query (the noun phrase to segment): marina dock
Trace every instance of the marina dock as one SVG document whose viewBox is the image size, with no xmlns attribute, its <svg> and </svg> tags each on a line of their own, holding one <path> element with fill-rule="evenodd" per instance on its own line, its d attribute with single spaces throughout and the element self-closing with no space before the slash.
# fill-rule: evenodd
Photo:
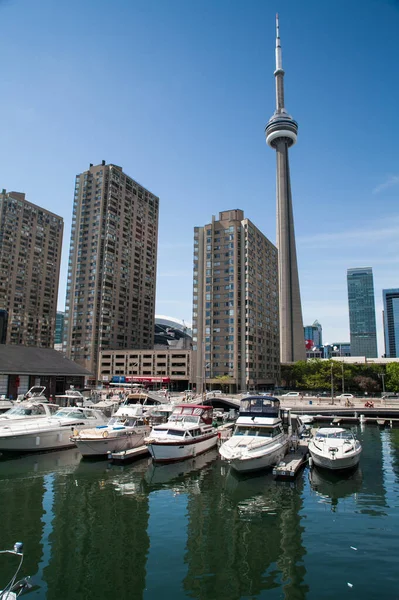
<svg viewBox="0 0 399 600">
<path fill-rule="evenodd" d="M 293 480 L 305 465 L 308 457 L 308 441 L 302 438 L 298 443 L 296 450 L 293 452 L 289 452 L 280 463 L 273 468 L 273 475 L 275 479 L 289 480 Z"/>
<path fill-rule="evenodd" d="M 126 464 L 135 460 L 149 455 L 148 447 L 144 445 L 137 448 L 133 448 L 131 449 L 118 452 L 109 452 L 108 459 L 114 464 Z"/>
</svg>

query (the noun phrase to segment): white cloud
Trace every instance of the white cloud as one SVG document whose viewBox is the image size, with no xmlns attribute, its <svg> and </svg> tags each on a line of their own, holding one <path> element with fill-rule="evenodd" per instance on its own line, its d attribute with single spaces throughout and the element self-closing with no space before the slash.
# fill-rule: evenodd
<svg viewBox="0 0 399 600">
<path fill-rule="evenodd" d="M 328 246 L 333 250 L 335 243 L 342 243 L 346 246 L 355 244 L 358 246 L 361 244 L 369 246 L 371 243 L 393 237 L 396 238 L 399 236 L 399 218 L 395 215 L 391 221 L 391 226 L 387 227 L 380 227 L 372 229 L 363 228 L 341 231 L 337 231 L 330 233 L 321 233 L 311 236 L 298 236 L 298 245 L 323 247 Z"/>
<path fill-rule="evenodd" d="M 373 194 L 377 194 L 387 189 L 396 185 L 399 185 L 399 175 L 392 175 L 388 177 L 386 181 L 376 186 L 372 191 Z"/>
</svg>

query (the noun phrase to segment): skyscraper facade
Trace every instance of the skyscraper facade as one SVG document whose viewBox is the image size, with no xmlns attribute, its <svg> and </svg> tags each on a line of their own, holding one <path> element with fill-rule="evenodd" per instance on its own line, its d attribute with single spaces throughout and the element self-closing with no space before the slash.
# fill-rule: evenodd
<svg viewBox="0 0 399 600">
<path fill-rule="evenodd" d="M 277 161 L 277 240 L 279 272 L 280 334 L 281 363 L 288 363 L 300 360 L 305 360 L 305 346 L 303 334 L 303 325 L 298 270 L 295 238 L 288 149 L 296 143 L 298 126 L 296 122 L 286 111 L 284 100 L 284 71 L 282 67 L 282 54 L 280 40 L 278 15 L 276 21 L 276 69 L 274 73 L 276 85 L 276 110 L 266 126 L 265 131 L 267 144 L 276 151 Z"/>
<path fill-rule="evenodd" d="M 308 340 L 313 342 L 313 345 L 317 347 L 322 345 L 322 326 L 316 319 L 313 324 L 304 327 L 304 338 L 306 342 Z"/>
<path fill-rule="evenodd" d="M 274 385 L 279 379 L 278 275 L 277 249 L 244 214 L 241 209 L 220 212 L 218 221 L 213 217 L 212 222 L 194 229 L 193 325 L 193 344 L 197 389 L 207 386 L 211 388 L 222 382 L 228 384 L 231 392 L 254 387 L 266 388 Z"/>
<path fill-rule="evenodd" d="M 99 166 L 90 165 L 88 170 L 76 176 L 65 312 L 65 339 L 67 356 L 92 372 L 93 378 L 97 378 L 98 351 L 110 349 L 153 349 L 155 304 L 159 199 L 123 172 L 121 167 L 103 162 Z"/>
<path fill-rule="evenodd" d="M 365 267 L 363 268 L 350 268 L 347 272 L 348 299 L 349 305 L 350 338 L 351 356 L 364 356 L 368 358 L 374 358 L 378 356 L 376 330 L 374 287 L 373 282 L 372 267 Z"/>
<path fill-rule="evenodd" d="M 385 356 L 389 358 L 399 358 L 399 288 L 394 289 L 387 289 L 383 290 L 384 337 L 385 345 Z"/>
<path fill-rule="evenodd" d="M 0 194 L 0 309 L 6 311 L 7 318 L 2 322 L 6 330 L 6 343 L 21 345 L 53 348 L 59 279 L 63 230 L 63 219 L 53 213 L 27 201 L 24 193 L 12 192 L 7 193 L 4 188 Z"/>
</svg>

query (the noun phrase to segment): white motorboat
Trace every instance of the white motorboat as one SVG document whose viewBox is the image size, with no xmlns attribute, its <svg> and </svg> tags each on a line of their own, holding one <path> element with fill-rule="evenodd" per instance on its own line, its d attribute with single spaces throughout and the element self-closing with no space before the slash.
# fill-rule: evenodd
<svg viewBox="0 0 399 600">
<path fill-rule="evenodd" d="M 143 413 L 141 405 L 131 407 L 127 406 L 120 407 L 106 425 L 99 425 L 94 428 L 83 429 L 75 432 L 71 438 L 83 456 L 104 456 L 111 452 L 117 452 L 139 447 L 144 445 L 144 439 L 150 432 L 151 428 L 143 422 Z"/>
<path fill-rule="evenodd" d="M 85 399 L 83 395 L 77 390 L 73 388 L 75 387 L 71 387 L 66 390 L 64 394 L 56 395 L 56 398 L 60 400 L 60 404 L 63 406 L 78 406 L 82 407 Z"/>
<path fill-rule="evenodd" d="M 154 426 L 145 442 L 154 461 L 168 463 L 180 461 L 197 456 L 216 446 L 218 437 L 217 432 L 212 425 L 212 407 L 201 405 L 184 403 L 176 405 L 169 419 L 166 423 Z"/>
<path fill-rule="evenodd" d="M 10 409 L 0 415 L 0 428 L 4 425 L 8 425 L 12 422 L 23 419 L 25 423 L 29 420 L 34 419 L 47 418 L 53 416 L 60 408 L 58 405 L 46 402 L 26 401 L 25 402 L 17 403 Z"/>
<path fill-rule="evenodd" d="M 11 400 L 2 395 L 0 399 L 0 413 L 4 413 L 17 404 L 26 400 L 32 400 L 40 402 L 48 402 L 48 400 L 44 393 L 47 387 L 44 386 L 32 386 L 27 392 L 23 394 L 19 394 L 16 400 Z"/>
<path fill-rule="evenodd" d="M 0 452 L 28 452 L 41 451 L 65 448 L 74 446 L 74 442 L 70 440 L 71 432 L 87 427 L 105 424 L 108 420 L 102 412 L 98 410 L 75 407 L 59 409 L 53 416 L 46 418 L 33 419 L 26 422 L 22 420 L 0 426 Z"/>
<path fill-rule="evenodd" d="M 284 431 L 283 424 L 280 414 L 280 403 L 277 398 L 265 396 L 250 396 L 242 399 L 240 403 L 240 410 L 233 434 L 219 449 L 219 453 L 224 460 L 228 461 L 232 468 L 239 472 L 248 472 L 272 467 L 280 462 L 287 452 L 289 445 L 289 433 Z"/>
<path fill-rule="evenodd" d="M 360 442 L 355 437 L 351 430 L 335 427 L 323 428 L 318 429 L 314 436 L 309 442 L 309 452 L 316 466 L 333 470 L 341 470 L 353 468 L 357 466 L 359 462 L 362 449 Z"/>
<path fill-rule="evenodd" d="M 32 386 L 26 393 L 18 396 L 17 402 L 27 400 L 31 400 L 43 402 L 49 402 L 45 394 L 46 386 Z"/>
</svg>

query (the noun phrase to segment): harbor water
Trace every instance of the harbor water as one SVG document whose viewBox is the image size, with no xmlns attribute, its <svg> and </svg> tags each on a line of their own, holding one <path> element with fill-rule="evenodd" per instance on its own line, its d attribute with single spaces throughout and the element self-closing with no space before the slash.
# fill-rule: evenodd
<svg viewBox="0 0 399 600">
<path fill-rule="evenodd" d="M 397 565 L 399 545 L 399 430 L 367 426 L 356 430 L 364 448 L 359 469 L 346 477 L 306 468 L 294 482 L 275 482 L 270 473 L 239 477 L 212 451 L 193 460 L 171 465 L 155 466 L 147 459 L 122 467 L 109 465 L 107 461 L 89 462 L 82 460 L 76 449 L 0 460 L 1 549 L 11 548 L 17 540 L 24 542 L 25 557 L 19 577 L 31 574 L 35 587 L 24 597 L 34 599 L 62 600 L 173 599 L 226 600 L 259 598 L 278 599 L 399 598 L 399 571 Z M 15 556 L 0 555 L 0 590 L 12 576 L 19 562 Z"/>
</svg>

